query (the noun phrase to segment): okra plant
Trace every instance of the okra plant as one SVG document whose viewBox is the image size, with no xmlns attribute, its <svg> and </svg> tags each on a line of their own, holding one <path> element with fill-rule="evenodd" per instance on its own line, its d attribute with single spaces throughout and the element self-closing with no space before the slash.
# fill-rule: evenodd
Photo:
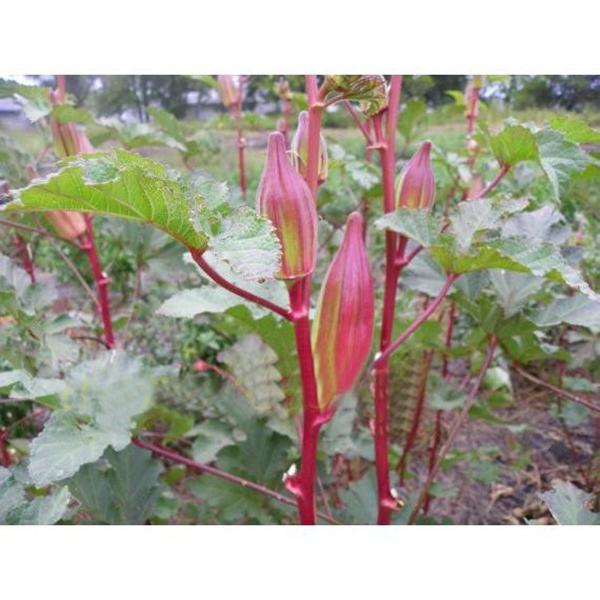
<svg viewBox="0 0 600 600">
<path fill-rule="evenodd" d="M 464 451 L 459 439 L 471 422 L 482 421 L 518 437 L 529 425 L 508 420 L 500 412 L 515 402 L 514 381 L 526 382 L 540 390 L 572 447 L 569 425 L 599 418 L 598 386 L 584 372 L 597 373 L 600 299 L 597 293 L 597 219 L 569 203 L 568 194 L 582 181 L 596 183 L 600 173 L 600 132 L 578 117 L 555 116 L 546 123 L 494 122 L 482 95 L 487 79 L 469 76 L 465 92 L 454 91 L 446 115 L 458 115 L 458 143 L 453 150 L 421 132 L 427 113 L 415 98 L 403 100 L 404 77 L 397 75 L 306 75 L 302 109 L 294 116 L 290 81 L 278 77 L 273 87 L 283 115 L 271 131 L 256 133 L 262 172 L 258 179 L 248 175 L 242 103 L 246 76 L 199 77 L 215 89 L 236 123 L 239 195 L 211 176 L 204 162 L 219 161 L 219 151 L 203 151 L 203 138 L 162 108 L 149 108 L 154 123 L 143 128 L 99 120 L 72 103 L 62 76 L 54 90 L 1 81 L 0 94 L 20 101 L 43 139 L 41 155 L 31 156 L 0 137 L 4 184 L 0 204 L 0 227 L 8 233 L 0 257 L 0 463 L 0 523 L 296 522 L 302 523 L 415 523 L 429 520 L 438 502 L 453 494 L 439 481 L 461 458 L 479 482 L 495 466 L 483 447 Z M 566 482 L 541 495 L 556 522 L 598 522 L 597 513 L 586 504 L 599 487 L 596 462 L 577 458 L 580 490 Z M 324 124 L 333 116 L 346 115 L 360 158 L 342 145 Z M 60 257 L 64 293 L 49 269 L 53 250 Z M 156 160 L 135 149 L 151 147 L 169 152 L 169 161 Z M 77 250 L 87 253 L 91 278 L 79 270 Z M 82 287 L 93 307 L 91 316 L 73 290 Z M 522 461 L 527 449 L 515 439 L 511 448 Z M 102 336 L 96 335 L 94 312 L 100 315 Z M 163 338 L 168 327 L 180 347 Z"/>
</svg>

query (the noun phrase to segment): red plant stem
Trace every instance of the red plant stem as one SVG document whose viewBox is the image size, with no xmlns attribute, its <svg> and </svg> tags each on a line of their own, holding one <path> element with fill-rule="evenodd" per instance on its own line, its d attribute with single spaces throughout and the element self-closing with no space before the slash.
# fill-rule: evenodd
<svg viewBox="0 0 600 600">
<path fill-rule="evenodd" d="M 414 445 L 421 423 L 426 396 L 427 386 L 427 381 L 433 356 L 433 351 L 423 352 L 423 362 L 419 382 L 417 394 L 417 398 L 410 430 L 408 434 L 399 460 L 396 469 L 399 474 L 399 479 L 400 485 L 404 485 L 405 470 L 408 456 Z"/>
<path fill-rule="evenodd" d="M 83 242 L 80 247 L 85 253 L 86 251 L 97 289 L 98 299 L 100 315 L 102 320 L 106 345 L 111 349 L 115 347 L 115 342 L 112 324 L 108 292 L 108 285 L 109 281 L 105 273 L 103 272 L 96 248 L 93 229 L 92 218 L 88 213 L 84 215 L 86 223 L 86 231 L 83 237 Z"/>
<path fill-rule="evenodd" d="M 446 351 L 442 358 L 441 374 L 444 379 L 448 379 L 449 373 L 449 356 L 448 352 L 452 345 L 452 341 L 456 312 L 456 304 L 452 301 L 448 317 L 448 322 L 445 339 L 445 345 Z M 442 410 L 436 411 L 434 429 L 431 444 L 429 450 L 428 473 L 430 474 L 435 466 L 436 458 L 441 438 Z M 424 502 L 424 511 L 427 515 L 432 497 L 428 493 Z"/>
<path fill-rule="evenodd" d="M 252 490 L 290 506 L 295 506 L 296 503 L 294 499 L 251 481 L 229 473 L 212 466 L 202 463 L 197 462 L 189 458 L 157 445 L 146 442 L 138 437 L 133 437 L 132 443 L 141 448 L 148 450 L 156 455 L 176 463 L 182 464 L 190 468 L 200 472 L 204 472 L 219 478 Z M 320 518 L 334 524 L 339 523 L 334 519 L 321 513 L 317 513 Z"/>
<path fill-rule="evenodd" d="M 227 280 L 211 267 L 203 257 L 202 253 L 189 247 L 189 249 L 194 260 L 198 265 L 215 283 L 234 294 L 274 312 L 287 320 L 293 320 L 292 312 L 288 309 L 282 307 L 237 286 Z"/>
<path fill-rule="evenodd" d="M 459 276 L 458 274 L 449 274 L 444 285 L 436 297 L 432 301 L 427 308 L 423 310 L 420 314 L 411 324 L 408 328 L 404 330 L 400 336 L 383 351 L 378 354 L 371 365 L 371 369 L 376 369 L 403 343 L 432 315 L 441 303 L 447 294 L 450 288 Z"/>
<path fill-rule="evenodd" d="M 33 233 L 37 233 L 43 235 L 48 235 L 48 232 L 40 228 L 31 227 L 20 223 L 0 219 L 0 225 L 1 225 Z"/>
<path fill-rule="evenodd" d="M 470 409 L 473 405 L 484 377 L 493 359 L 497 343 L 497 338 L 493 336 L 489 338 L 486 356 L 478 374 L 472 389 L 463 406 L 460 413 L 455 419 L 449 432 L 446 440 L 439 453 L 434 466 L 430 471 L 416 503 L 407 522 L 413 525 L 428 495 L 432 484 L 439 471 L 444 460 L 448 452 L 453 445 L 458 432 L 467 418 Z"/>
<path fill-rule="evenodd" d="M 66 95 L 66 76 L 64 75 L 57 75 L 56 78 L 56 82 L 57 88 L 60 94 L 61 98 L 65 99 Z"/>
<path fill-rule="evenodd" d="M 500 182 L 509 171 L 511 167 L 510 165 L 502 165 L 498 173 L 493 180 L 488 183 L 481 191 L 472 198 L 472 200 L 477 200 L 482 198 L 492 191 Z"/>
<path fill-rule="evenodd" d="M 24 269 L 28 274 L 32 283 L 36 283 L 36 279 L 34 266 L 28 245 L 22 236 L 17 233 L 14 236 L 15 245 L 20 257 L 23 264 Z"/>
<path fill-rule="evenodd" d="M 32 283 L 35 283 L 36 280 L 33 262 L 28 245 L 24 239 L 19 233 L 14 233 L 14 240 L 15 246 L 23 264 L 24 269 L 28 274 Z M 0 183 L 0 191 L 2 191 L 2 195 L 7 197 L 8 199 L 12 198 L 8 182 L 4 181 Z M 5 224 L 8 223 L 1 221 Z"/>
<path fill-rule="evenodd" d="M 435 422 L 431 445 L 429 449 L 428 472 L 428 476 L 430 476 L 435 466 L 439 446 L 441 442 L 442 424 L 442 410 L 437 410 L 435 416 Z M 428 514 L 431 501 L 431 494 L 428 492 L 425 498 L 423 508 L 424 514 Z"/>
<path fill-rule="evenodd" d="M 12 462 L 12 458 L 10 452 L 8 451 L 7 444 L 8 433 L 5 428 L 0 427 L 0 466 L 7 468 L 11 466 Z"/>
<path fill-rule="evenodd" d="M 388 400 L 389 366 L 386 356 L 377 366 L 375 374 L 374 397 L 375 412 L 374 421 L 374 436 L 375 458 L 378 492 L 378 508 L 377 523 L 381 525 L 389 525 L 392 509 L 398 504 L 391 492 L 389 469 L 388 422 Z M 392 212 L 395 206 L 394 192 L 396 131 L 402 80 L 400 75 L 391 77 L 385 136 L 382 131 L 381 112 L 373 118 L 375 137 L 375 145 L 379 150 L 382 174 L 383 192 L 383 208 L 385 213 Z M 380 354 L 385 353 L 390 344 L 393 330 L 397 286 L 400 270 L 396 267 L 397 251 L 397 236 L 394 232 L 386 231 L 385 238 L 385 272 L 384 297 L 379 348 Z"/>
<path fill-rule="evenodd" d="M 600 405 L 596 404 L 588 399 L 575 395 L 569 391 L 538 378 L 525 370 L 519 364 L 513 363 L 513 369 L 522 376 L 532 382 L 551 391 L 557 395 L 581 405 L 596 413 L 600 413 Z"/>
<path fill-rule="evenodd" d="M 311 295 L 311 276 L 309 275 L 289 285 L 290 306 L 293 318 L 296 345 L 302 385 L 303 421 L 301 448 L 301 467 L 298 475 L 287 475 L 286 484 L 297 498 L 300 523 L 304 525 L 315 525 L 315 488 L 317 465 L 318 438 L 321 425 L 327 420 L 319 410 L 317 385 L 312 350 L 309 314 Z M 318 162 L 321 120 L 323 107 L 322 99 L 315 75 L 307 75 L 305 79 L 308 101 L 308 139 L 306 180 L 316 205 L 318 186 Z"/>
<path fill-rule="evenodd" d="M 284 136 L 285 140 L 286 146 L 289 149 L 290 142 L 289 137 L 290 123 L 290 119 L 292 108 L 290 99 L 287 97 L 282 97 L 282 110 L 283 128 L 282 132 Z"/>
<path fill-rule="evenodd" d="M 344 100 L 343 103 L 345 107 L 348 111 L 352 118 L 354 122 L 359 128 L 365 139 L 367 146 L 370 146 L 374 144 L 368 125 L 369 121 L 364 122 L 358 114 L 352 104 L 348 100 Z"/>
<path fill-rule="evenodd" d="M 318 88 L 316 76 L 312 75 L 307 75 L 305 79 L 308 99 L 308 133 L 307 156 L 307 169 L 306 180 L 316 202 L 316 195 L 318 187 L 318 166 L 321 122 L 324 105 L 320 90 Z"/>
<path fill-rule="evenodd" d="M 315 487 L 318 440 L 320 428 L 324 421 L 323 416 L 319 408 L 317 386 L 311 342 L 311 332 L 308 314 L 307 296 L 304 289 L 306 279 L 301 279 L 289 287 L 290 304 L 294 318 L 295 338 L 302 384 L 303 398 L 303 429 L 301 445 L 301 467 L 293 490 L 297 497 L 300 521 L 304 525 L 311 525 L 315 523 Z"/>
</svg>

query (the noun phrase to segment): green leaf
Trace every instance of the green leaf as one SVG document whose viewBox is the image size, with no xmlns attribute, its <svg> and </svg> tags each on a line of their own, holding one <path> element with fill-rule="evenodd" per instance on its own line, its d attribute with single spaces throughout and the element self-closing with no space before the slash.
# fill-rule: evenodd
<svg viewBox="0 0 600 600">
<path fill-rule="evenodd" d="M 46 496 L 35 498 L 12 513 L 7 521 L 12 524 L 27 525 L 53 525 L 63 518 L 68 511 L 68 507 L 71 497 L 67 487 L 61 487 Z"/>
<path fill-rule="evenodd" d="M 241 427 L 247 438 L 234 446 L 225 447 L 219 452 L 217 464 L 223 470 L 237 474 L 255 481 L 259 481 L 268 485 L 280 485 L 282 475 L 289 467 L 288 453 L 291 448 L 291 440 L 287 437 L 273 431 L 265 424 L 264 419 L 253 418 Z"/>
<path fill-rule="evenodd" d="M 247 207 L 242 207 L 223 221 L 220 232 L 210 239 L 209 247 L 219 259 L 230 266 L 232 271 L 249 280 L 258 280 L 271 278 L 280 270 L 281 254 L 281 247 L 272 223 Z"/>
<path fill-rule="evenodd" d="M 436 243 L 439 237 L 441 226 L 438 218 L 431 215 L 430 211 L 423 209 L 408 209 L 402 208 L 386 214 L 374 223 L 380 229 L 388 229 L 414 240 L 424 247 L 428 247 Z"/>
<path fill-rule="evenodd" d="M 163 468 L 160 462 L 152 458 L 151 452 L 131 445 L 118 453 L 109 448 L 104 455 L 105 461 L 84 465 L 68 484 L 72 494 L 80 501 L 83 510 L 91 515 L 95 521 L 113 524 L 124 524 L 133 525 L 142 524 L 152 515 L 164 486 L 158 481 Z"/>
<path fill-rule="evenodd" d="M 36 180 L 29 186 L 15 192 L 15 199 L 0 209 L 7 211 L 40 211 L 61 210 L 82 211 L 118 216 L 152 224 L 189 247 L 201 250 L 207 248 L 207 235 L 193 226 L 191 220 L 192 210 L 199 210 L 202 206 L 202 198 L 198 196 L 188 197 L 181 185 L 170 176 L 162 165 L 147 159 L 117 149 L 110 153 L 80 157 L 68 163 L 60 171 L 41 180 Z"/>
<path fill-rule="evenodd" d="M 427 251 L 423 251 L 418 254 L 404 270 L 402 274 L 401 283 L 408 288 L 419 292 L 427 294 L 432 297 L 436 296 L 445 284 L 447 277 L 446 273 Z"/>
<path fill-rule="evenodd" d="M 353 524 L 358 524 L 362 525 L 374 523 L 374 518 L 377 513 L 377 483 L 374 469 L 370 469 L 359 481 L 351 483 L 348 489 L 340 491 L 340 498 L 344 504 L 348 520 Z"/>
<path fill-rule="evenodd" d="M 255 334 L 250 334 L 241 338 L 233 345 L 217 354 L 219 361 L 225 363 L 245 391 L 244 395 L 258 414 L 263 415 L 270 415 L 282 418 L 287 417 L 287 412 L 283 405 L 284 395 L 280 387 L 281 375 L 275 366 L 278 360 L 278 355 Z"/>
<path fill-rule="evenodd" d="M 565 388 L 575 391 L 590 393 L 597 393 L 600 388 L 600 384 L 592 382 L 586 379 L 578 377 L 571 377 L 565 376 L 563 379 L 563 384 Z"/>
<path fill-rule="evenodd" d="M 163 470 L 161 463 L 153 458 L 149 451 L 131 445 L 119 452 L 109 448 L 105 455 L 111 467 L 107 474 L 120 522 L 124 524 L 143 524 L 152 514 L 163 488 L 159 481 L 159 477 Z"/>
<path fill-rule="evenodd" d="M 600 131 L 592 128 L 581 118 L 573 115 L 563 115 L 550 118 L 549 122 L 551 127 L 563 134 L 568 141 L 579 144 L 596 144 L 600 143 Z"/>
<path fill-rule="evenodd" d="M 496 201 L 483 198 L 459 203 L 455 214 L 450 217 L 452 231 L 456 237 L 456 243 L 463 253 L 469 248 L 476 233 L 496 227 L 500 219 L 504 215 L 519 211 L 527 206 L 527 200 Z"/>
<path fill-rule="evenodd" d="M 456 389 L 436 373 L 433 372 L 428 383 L 427 402 L 430 408 L 436 410 L 450 411 L 461 407 L 464 405 L 466 397 L 464 393 Z"/>
<path fill-rule="evenodd" d="M 208 463 L 215 460 L 219 451 L 228 446 L 236 445 L 237 441 L 234 437 L 232 429 L 224 423 L 211 420 L 207 420 L 193 430 L 198 433 L 192 448 L 192 453 L 194 460 L 204 463 Z"/>
<path fill-rule="evenodd" d="M 427 105 L 423 100 L 412 98 L 407 102 L 405 107 L 402 110 L 398 122 L 398 129 L 406 141 L 411 140 L 424 116 L 427 114 Z"/>
<path fill-rule="evenodd" d="M 504 222 L 501 229 L 503 237 L 521 236 L 529 239 L 533 242 L 552 241 L 552 233 L 554 228 L 562 219 L 562 215 L 552 206 L 547 205 L 537 210 L 522 213 L 513 215 Z"/>
<path fill-rule="evenodd" d="M 106 475 L 106 469 L 100 467 L 98 463 L 93 463 L 82 466 L 77 472 L 75 476 L 68 481 L 68 487 L 72 495 L 80 502 L 82 510 L 87 513 L 96 521 L 107 523 L 117 523 L 117 510 L 113 498 L 113 491 Z"/>
<path fill-rule="evenodd" d="M 548 129 L 543 129 L 536 134 L 539 151 L 539 157 L 540 163 L 550 183 L 556 199 L 560 199 L 561 190 L 574 174 L 581 173 L 591 162 L 590 157 L 575 144 L 566 140 L 561 133 Z"/>
<path fill-rule="evenodd" d="M 564 283 L 569 286 L 576 289 L 591 298 L 598 298 L 579 272 L 568 264 L 554 244 L 548 243 L 531 244 L 531 240 L 524 237 L 514 237 L 490 240 L 489 242 L 473 244 L 468 254 L 460 254 L 454 246 L 453 240 L 446 235 L 441 238 L 443 244 L 430 248 L 431 256 L 448 272 L 463 273 L 485 269 L 502 269 L 531 274 Z"/>
<path fill-rule="evenodd" d="M 497 135 L 491 135 L 485 131 L 485 137 L 486 137 L 491 150 L 495 157 L 501 165 L 512 166 L 522 161 L 537 161 L 539 157 L 539 153 L 535 135 L 527 127 L 520 125 L 506 125 Z"/>
<path fill-rule="evenodd" d="M 583 294 L 578 294 L 565 298 L 555 299 L 548 305 L 535 311 L 530 319 L 540 327 L 549 327 L 564 323 L 586 327 L 595 330 L 600 330 L 600 300 L 592 299 Z"/>
<path fill-rule="evenodd" d="M 61 395 L 60 408 L 53 413 L 40 435 L 31 442 L 30 453 L 29 474 L 36 485 L 41 486 L 70 477 L 76 473 L 80 466 L 97 460 L 109 445 L 118 451 L 128 446 L 134 417 L 148 409 L 151 401 L 155 375 L 144 369 L 140 360 L 129 357 L 124 352 L 110 352 L 90 361 L 83 362 L 72 369 L 65 380 L 66 388 Z"/>
<path fill-rule="evenodd" d="M 94 427 L 79 424 L 74 416 L 60 412 L 56 412 L 49 419 L 42 432 L 31 444 L 31 452 L 29 468 L 29 474 L 37 486 L 43 486 L 69 477 L 75 473 L 82 464 L 95 461 L 100 457 L 109 443 L 115 440 L 103 432 Z"/>
<path fill-rule="evenodd" d="M 553 484 L 553 490 L 540 494 L 540 496 L 547 505 L 553 516 L 559 525 L 596 525 L 600 524 L 600 515 L 592 512 L 584 506 L 593 496 L 581 490 L 569 482 L 558 481 Z"/>
<path fill-rule="evenodd" d="M 490 270 L 490 280 L 495 290 L 496 296 L 502 308 L 506 318 L 513 316 L 522 310 L 531 296 L 539 291 L 543 285 L 543 278 L 527 273 L 521 273 L 509 271 L 505 271 L 501 269 Z"/>
<path fill-rule="evenodd" d="M 0 524 L 39 525 L 50 525 L 55 523 L 65 516 L 70 499 L 70 494 L 66 487 L 58 488 L 46 496 L 34 498 L 30 501 L 27 497 L 24 484 L 12 475 L 14 474 L 4 467 L 0 467 Z"/>
<path fill-rule="evenodd" d="M 26 500 L 24 486 L 12 477 L 12 473 L 7 469 L 0 466 L 0 524 L 4 524 L 9 514 L 23 504 Z"/>
<path fill-rule="evenodd" d="M 149 107 L 148 110 L 149 113 L 160 128 L 168 135 L 177 141 L 184 144 L 186 143 L 185 136 L 179 122 L 175 116 L 169 112 L 163 109 L 155 107 Z"/>
<path fill-rule="evenodd" d="M 27 166 L 32 162 L 33 158 L 24 148 L 11 137 L 0 131 L 0 178 L 4 179 L 13 187 L 28 184 L 28 179 L 26 171 Z"/>
<path fill-rule="evenodd" d="M 232 307 L 242 304 L 246 304 L 250 307 L 250 303 L 246 303 L 243 299 L 220 287 L 205 285 L 206 286 L 179 291 L 164 302 L 157 311 L 158 314 L 169 317 L 178 318 L 192 318 L 198 315 L 210 313 L 217 314 L 223 313 Z"/>
<path fill-rule="evenodd" d="M 189 491 L 211 507 L 218 510 L 219 522 L 228 522 L 233 523 L 242 521 L 250 517 L 257 520 L 262 524 L 272 523 L 273 519 L 269 505 L 270 501 L 257 492 L 229 482 L 206 475 L 187 480 L 186 484 Z"/>
<path fill-rule="evenodd" d="M 337 454 L 342 454 L 348 458 L 360 456 L 369 460 L 373 460 L 372 443 L 368 443 L 367 447 L 365 448 L 361 438 L 361 432 L 355 432 L 355 426 L 358 415 L 358 398 L 353 394 L 347 394 L 341 400 L 334 418 L 324 427 L 320 442 L 320 447 L 328 457 Z"/>
</svg>

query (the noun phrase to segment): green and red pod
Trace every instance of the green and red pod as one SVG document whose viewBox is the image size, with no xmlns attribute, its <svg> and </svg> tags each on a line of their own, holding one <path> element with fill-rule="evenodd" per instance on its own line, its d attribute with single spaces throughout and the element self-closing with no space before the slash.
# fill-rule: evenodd
<svg viewBox="0 0 600 600">
<path fill-rule="evenodd" d="M 296 279 L 312 273 L 315 267 L 317 250 L 317 213 L 312 195 L 305 181 L 288 160 L 284 136 L 279 131 L 269 134 L 267 149 L 267 158 L 257 192 L 256 203 L 257 212 L 268 218 L 273 224 L 281 244 L 282 254 L 281 268 L 278 277 L 282 279 Z"/>
<path fill-rule="evenodd" d="M 414 155 L 404 166 L 396 182 L 396 208 L 414 208 L 429 209 L 432 207 L 435 197 L 435 179 L 432 167 L 430 154 L 432 145 L 430 141 L 425 141 Z"/>
<path fill-rule="evenodd" d="M 337 399 L 352 389 L 364 366 L 371 351 L 374 322 L 374 306 L 373 285 L 367 253 L 362 233 L 363 219 L 359 212 L 353 212 L 348 217 L 343 240 L 330 265 L 322 285 L 312 332 L 312 342 L 318 386 L 319 407 L 323 413 L 333 411 Z"/>
<path fill-rule="evenodd" d="M 291 152 L 292 163 L 295 169 L 306 179 L 307 173 L 308 139 L 308 122 L 309 116 L 307 111 L 301 111 L 298 116 L 298 125 L 291 143 Z M 321 184 L 327 179 L 328 169 L 327 146 L 324 137 L 320 133 L 319 146 L 318 173 L 318 183 Z"/>
</svg>

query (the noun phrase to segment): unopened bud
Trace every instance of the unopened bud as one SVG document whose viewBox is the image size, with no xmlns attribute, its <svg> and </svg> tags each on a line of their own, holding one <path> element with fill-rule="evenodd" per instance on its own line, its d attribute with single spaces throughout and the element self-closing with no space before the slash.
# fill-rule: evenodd
<svg viewBox="0 0 600 600">
<path fill-rule="evenodd" d="M 217 78 L 218 89 L 221 100 L 225 107 L 228 108 L 241 103 L 241 82 L 239 76 L 229 75 L 219 75 Z"/>
<path fill-rule="evenodd" d="M 470 155 L 475 155 L 479 149 L 480 147 L 479 143 L 474 139 L 472 138 L 468 140 L 467 145 L 467 150 Z"/>
<path fill-rule="evenodd" d="M 396 182 L 396 208 L 413 208 L 430 209 L 433 204 L 435 196 L 435 179 L 431 163 L 430 153 L 432 145 L 430 141 L 425 141 L 420 148 L 414 155 L 404 166 Z"/>
<path fill-rule="evenodd" d="M 292 97 L 291 94 L 289 83 L 284 77 L 280 77 L 274 86 L 274 90 L 276 95 L 283 100 L 291 100 Z"/>
<path fill-rule="evenodd" d="M 305 181 L 288 161 L 284 136 L 279 131 L 269 134 L 266 161 L 257 192 L 256 203 L 256 211 L 269 219 L 273 224 L 281 245 L 282 253 L 282 262 L 278 277 L 284 279 L 293 279 L 305 276 L 314 270 L 317 250 L 317 213 L 312 195 Z"/>
<path fill-rule="evenodd" d="M 61 123 L 53 116 L 50 119 L 50 124 L 55 150 L 58 157 L 63 158 L 77 155 L 94 153 L 95 150 L 83 130 L 75 123 L 71 122 Z M 65 99 L 63 94 L 58 90 L 52 90 L 50 94 L 51 103 L 56 106 L 64 103 Z"/>
<path fill-rule="evenodd" d="M 476 174 L 471 181 L 467 195 L 467 199 L 472 199 L 477 198 L 479 194 L 484 190 L 485 184 L 483 177 L 479 174 Z"/>
<path fill-rule="evenodd" d="M 307 175 L 308 139 L 308 126 L 309 116 L 307 111 L 301 111 L 298 116 L 298 125 L 291 144 L 292 158 L 292 163 L 297 171 L 306 179 Z M 327 179 L 328 167 L 327 146 L 324 137 L 320 133 L 319 142 L 318 175 L 318 183 L 321 184 Z"/>
<path fill-rule="evenodd" d="M 65 211 L 51 211 L 44 214 L 50 222 L 57 235 L 62 239 L 66 241 L 71 241 L 82 235 L 86 230 L 86 224 L 83 216 L 81 213 Z"/>
<path fill-rule="evenodd" d="M 343 240 L 330 265 L 321 288 L 313 330 L 312 342 L 318 388 L 318 402 L 322 412 L 329 410 L 337 399 L 353 387 L 371 351 L 374 321 L 374 306 L 373 287 L 368 258 L 362 234 L 363 219 L 359 212 L 354 212 L 348 217 Z"/>
<path fill-rule="evenodd" d="M 203 360 L 201 359 L 197 359 L 194 363 L 193 367 L 194 371 L 199 372 L 204 372 L 210 369 L 210 365 Z"/>
</svg>

